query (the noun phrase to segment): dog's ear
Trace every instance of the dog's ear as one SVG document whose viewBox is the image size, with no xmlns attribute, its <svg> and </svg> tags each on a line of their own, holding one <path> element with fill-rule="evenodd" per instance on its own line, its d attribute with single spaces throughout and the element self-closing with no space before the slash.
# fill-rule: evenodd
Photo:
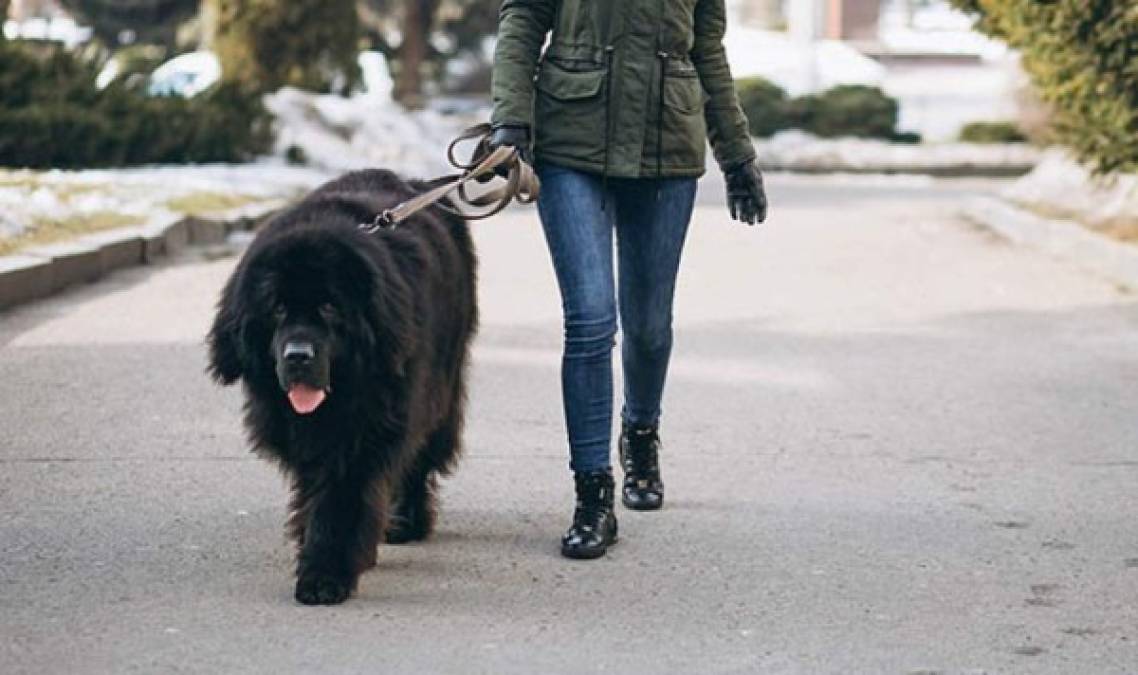
<svg viewBox="0 0 1138 675">
<path fill-rule="evenodd" d="M 235 284 L 236 274 L 227 284 L 222 293 L 215 319 L 207 337 L 210 361 L 207 370 L 216 382 L 222 385 L 230 385 L 237 381 L 244 373 L 241 355 L 241 321 L 237 305 Z"/>
</svg>

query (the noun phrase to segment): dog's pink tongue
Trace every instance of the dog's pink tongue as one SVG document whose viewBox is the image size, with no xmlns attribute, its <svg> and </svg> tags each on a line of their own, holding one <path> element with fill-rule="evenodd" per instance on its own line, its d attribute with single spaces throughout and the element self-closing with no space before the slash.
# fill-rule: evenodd
<svg viewBox="0 0 1138 675">
<path fill-rule="evenodd" d="M 317 389 L 300 384 L 293 384 L 288 391 L 288 396 L 290 403 L 295 411 L 299 414 L 306 415 L 312 413 L 322 404 L 326 397 L 324 390 Z"/>
</svg>

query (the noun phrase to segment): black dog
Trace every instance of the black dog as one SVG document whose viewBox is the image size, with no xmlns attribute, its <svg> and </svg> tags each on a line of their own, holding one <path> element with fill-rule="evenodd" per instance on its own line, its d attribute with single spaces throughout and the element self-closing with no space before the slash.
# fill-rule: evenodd
<svg viewBox="0 0 1138 675">
<path fill-rule="evenodd" d="M 370 234 L 359 228 L 381 211 L 432 186 L 423 182 L 405 182 L 390 172 L 375 170 L 349 174 L 321 187 L 296 206 L 275 216 L 257 236 L 224 287 L 209 337 L 210 373 L 221 385 L 243 380 L 246 394 L 245 423 L 256 453 L 279 462 L 293 482 L 289 531 L 299 549 L 295 598 L 306 605 L 342 603 L 356 587 L 360 573 L 374 565 L 381 532 L 391 544 L 423 539 L 432 531 L 436 474 L 447 474 L 458 457 L 465 399 L 464 372 L 469 342 L 476 328 L 475 257 L 466 223 L 436 208 L 425 209 L 395 228 Z"/>
</svg>

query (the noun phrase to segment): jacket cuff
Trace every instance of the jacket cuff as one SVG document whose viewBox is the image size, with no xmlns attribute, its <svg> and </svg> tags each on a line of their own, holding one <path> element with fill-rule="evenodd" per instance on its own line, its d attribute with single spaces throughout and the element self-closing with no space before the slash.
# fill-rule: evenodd
<svg viewBox="0 0 1138 675">
<path fill-rule="evenodd" d="M 725 174 L 743 165 L 755 162 L 757 154 L 750 140 L 741 140 L 732 143 L 728 146 L 714 149 L 717 162 L 721 170 Z"/>
<path fill-rule="evenodd" d="M 491 126 L 495 128 L 502 127 L 524 127 L 531 130 L 533 129 L 533 120 L 522 114 L 516 111 L 502 110 L 496 108 L 492 111 L 490 120 Z"/>
</svg>

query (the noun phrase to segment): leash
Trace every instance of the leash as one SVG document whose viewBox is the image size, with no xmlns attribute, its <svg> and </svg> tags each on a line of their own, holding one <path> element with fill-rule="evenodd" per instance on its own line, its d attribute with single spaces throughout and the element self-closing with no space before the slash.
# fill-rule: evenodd
<svg viewBox="0 0 1138 675">
<path fill-rule="evenodd" d="M 490 124 L 482 123 L 465 129 L 448 145 L 447 156 L 449 163 L 462 172 L 438 178 L 430 182 L 445 181 L 432 189 L 385 210 L 376 216 L 373 222 L 361 224 L 360 228 L 371 235 L 382 229 L 393 229 L 412 215 L 431 206 L 469 221 L 485 219 L 494 216 L 515 200 L 523 205 L 536 201 L 540 188 L 540 182 L 532 167 L 520 159 L 518 149 L 504 145 L 488 152 L 488 143 L 491 130 Z M 506 184 L 472 197 L 467 191 L 468 183 L 487 176 L 492 177 L 500 167 L 507 167 Z M 491 207 L 488 211 L 472 214 L 439 203 L 444 197 L 457 190 L 459 203 L 476 208 Z M 480 139 L 469 162 L 461 162 L 455 155 L 457 144 L 474 139 Z"/>
</svg>

